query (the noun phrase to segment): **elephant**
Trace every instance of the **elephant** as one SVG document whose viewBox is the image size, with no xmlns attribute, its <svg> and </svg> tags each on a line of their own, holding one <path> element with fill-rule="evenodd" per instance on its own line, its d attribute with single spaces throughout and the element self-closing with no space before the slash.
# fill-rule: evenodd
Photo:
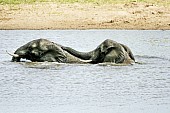
<svg viewBox="0 0 170 113">
<path fill-rule="evenodd" d="M 135 59 L 134 56 L 131 51 L 130 48 L 123 44 L 119 43 L 117 43 L 117 42 L 110 39 L 106 39 L 105 41 L 100 44 L 97 48 L 92 51 L 88 52 L 80 52 L 73 49 L 69 47 L 64 47 L 63 45 L 62 49 L 75 56 L 81 59 L 86 60 L 91 60 L 90 64 L 91 63 L 97 63 L 110 62 L 118 64 L 120 63 L 129 64 L 135 63 Z"/>
<path fill-rule="evenodd" d="M 133 55 L 130 49 L 125 45 L 121 44 L 109 39 L 107 39 L 100 44 L 97 48 L 92 51 L 88 52 L 80 52 L 70 47 L 63 46 L 56 43 L 50 41 L 46 39 L 38 39 L 31 41 L 24 45 L 18 48 L 14 53 L 15 54 L 8 53 L 13 56 L 12 59 L 13 62 L 19 62 L 21 58 L 33 61 L 34 62 L 42 62 L 46 61 L 50 62 L 69 63 L 90 63 L 94 64 L 106 62 L 109 62 L 117 64 L 123 63 L 126 64 L 130 64 L 135 62 L 134 56 Z"/>
<path fill-rule="evenodd" d="M 89 61 L 87 60 L 83 60 L 74 56 L 70 54 L 66 51 L 63 50 L 61 45 L 57 44 L 46 39 L 37 39 L 32 41 L 31 41 L 24 45 L 20 47 L 19 47 L 13 54 L 6 52 L 12 56 L 12 62 L 20 62 L 21 58 L 24 59 L 31 60 L 33 62 L 44 62 L 46 61 L 51 62 L 68 63 L 85 63 Z"/>
</svg>

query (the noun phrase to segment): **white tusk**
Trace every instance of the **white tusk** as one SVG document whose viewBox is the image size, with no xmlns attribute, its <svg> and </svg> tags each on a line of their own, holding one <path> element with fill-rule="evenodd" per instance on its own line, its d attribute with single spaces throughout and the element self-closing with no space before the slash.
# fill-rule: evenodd
<svg viewBox="0 0 170 113">
<path fill-rule="evenodd" d="M 17 54 L 10 53 L 6 50 L 7 53 L 11 56 L 15 57 L 19 57 L 19 55 Z"/>
<path fill-rule="evenodd" d="M 88 63 L 92 61 L 93 60 L 83 60 L 81 59 L 79 60 L 85 63 Z"/>
</svg>

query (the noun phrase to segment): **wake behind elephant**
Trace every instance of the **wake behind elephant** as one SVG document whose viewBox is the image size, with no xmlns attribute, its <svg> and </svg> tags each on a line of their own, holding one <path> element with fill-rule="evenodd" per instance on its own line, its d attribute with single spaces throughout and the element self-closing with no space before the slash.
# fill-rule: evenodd
<svg viewBox="0 0 170 113">
<path fill-rule="evenodd" d="M 34 62 L 42 62 L 46 61 L 50 62 L 69 63 L 98 63 L 109 62 L 118 64 L 121 63 L 131 64 L 131 63 L 135 62 L 134 56 L 133 55 L 130 49 L 126 46 L 122 44 L 116 42 L 112 40 L 108 39 L 101 43 L 97 48 L 92 51 L 88 52 L 80 52 L 73 49 L 69 47 L 66 47 L 50 41 L 46 39 L 39 39 L 31 41 L 17 49 L 13 54 L 8 53 L 13 56 L 12 59 L 13 62 L 19 62 L 21 58 L 22 59 L 25 59 L 30 60 Z"/>
</svg>

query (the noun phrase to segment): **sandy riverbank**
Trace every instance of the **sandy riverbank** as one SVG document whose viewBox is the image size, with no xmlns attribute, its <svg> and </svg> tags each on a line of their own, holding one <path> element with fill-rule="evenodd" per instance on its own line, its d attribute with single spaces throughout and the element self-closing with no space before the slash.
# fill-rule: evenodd
<svg viewBox="0 0 170 113">
<path fill-rule="evenodd" d="M 67 4 L 45 3 L 27 4 L 11 5 L 0 5 L 0 29 L 57 29 L 164 29 L 162 30 L 170 29 L 170 7 L 168 6 L 156 5 L 152 4 L 132 2 L 127 4 L 106 4 L 102 5 L 92 4 L 80 4 L 76 3 L 72 4 Z"/>
</svg>

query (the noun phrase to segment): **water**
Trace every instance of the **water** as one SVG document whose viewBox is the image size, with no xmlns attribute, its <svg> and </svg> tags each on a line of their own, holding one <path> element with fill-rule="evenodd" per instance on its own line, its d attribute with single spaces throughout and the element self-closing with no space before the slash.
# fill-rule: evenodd
<svg viewBox="0 0 170 113">
<path fill-rule="evenodd" d="M 148 31 L 128 30 L 43 30 L 19 30 L 15 31 L 7 30 L 1 30 L 0 33 L 0 107 L 0 113 L 169 113 L 170 111 L 170 30 L 163 31 L 155 30 Z M 107 65 L 103 66 L 95 64 L 96 65 L 86 64 L 70 64 L 44 63 L 21 62 L 21 63 L 10 62 L 11 58 L 5 51 L 14 52 L 17 48 L 30 41 L 39 38 L 45 38 L 63 45 L 72 47 L 80 51 L 89 51 L 94 49 L 103 41 L 108 38 L 124 44 L 130 47 L 137 61 L 142 63 L 129 66 L 111 66 Z"/>
</svg>

